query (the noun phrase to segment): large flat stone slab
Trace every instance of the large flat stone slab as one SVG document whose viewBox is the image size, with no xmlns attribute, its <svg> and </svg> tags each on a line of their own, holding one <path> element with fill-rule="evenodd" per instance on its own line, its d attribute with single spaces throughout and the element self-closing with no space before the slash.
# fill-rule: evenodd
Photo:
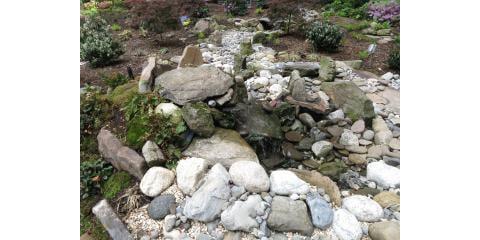
<svg viewBox="0 0 480 240">
<path fill-rule="evenodd" d="M 188 102 L 202 101 L 209 97 L 219 96 L 225 94 L 234 83 L 233 78 L 219 69 L 213 66 L 202 66 L 198 67 L 189 67 L 171 70 L 162 74 L 155 79 L 155 87 L 159 89 L 160 95 L 170 100 L 179 105 L 183 105 Z"/>
</svg>

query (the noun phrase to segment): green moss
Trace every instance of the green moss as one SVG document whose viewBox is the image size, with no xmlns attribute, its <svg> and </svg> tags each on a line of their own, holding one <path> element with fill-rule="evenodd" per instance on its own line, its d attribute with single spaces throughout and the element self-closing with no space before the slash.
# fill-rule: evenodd
<svg viewBox="0 0 480 240">
<path fill-rule="evenodd" d="M 96 137 L 101 127 L 110 119 L 111 115 L 111 106 L 109 102 L 105 98 L 97 88 L 87 87 L 84 94 L 81 95 L 80 108 L 80 131 L 81 135 L 80 142 L 80 147 L 81 151 L 94 154 L 98 152 L 97 146 L 97 142 Z"/>
<path fill-rule="evenodd" d="M 114 89 L 108 97 L 111 102 L 116 106 L 120 107 L 124 106 L 127 101 L 133 96 L 138 93 L 138 82 L 136 81 L 132 81 L 125 84 L 119 86 Z"/>
<path fill-rule="evenodd" d="M 105 198 L 110 200 L 116 197 L 118 193 L 119 193 L 128 187 L 132 181 L 132 177 L 127 172 L 121 171 L 123 172 L 117 172 L 112 175 L 102 187 L 102 193 Z"/>
</svg>

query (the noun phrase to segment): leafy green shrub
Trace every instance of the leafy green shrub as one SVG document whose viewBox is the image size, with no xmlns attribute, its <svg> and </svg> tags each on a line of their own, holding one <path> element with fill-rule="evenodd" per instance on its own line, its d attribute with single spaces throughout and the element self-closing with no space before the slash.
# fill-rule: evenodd
<svg viewBox="0 0 480 240">
<path fill-rule="evenodd" d="M 115 23 L 113 25 L 112 23 L 111 29 L 114 31 L 120 31 L 121 30 L 121 26 L 119 24 Z"/>
<path fill-rule="evenodd" d="M 372 25 L 374 30 L 376 31 L 384 29 L 389 29 L 390 27 L 390 23 L 386 21 L 384 22 L 373 22 Z"/>
<path fill-rule="evenodd" d="M 209 8 L 206 6 L 200 6 L 198 7 L 197 7 L 194 11 L 192 15 L 194 16 L 192 17 L 199 18 L 205 18 L 209 16 Z"/>
<path fill-rule="evenodd" d="M 84 199 L 90 196 L 92 196 L 100 192 L 102 183 L 103 183 L 113 174 L 113 169 L 112 165 L 107 162 L 102 160 L 103 159 L 99 159 L 95 161 L 89 161 L 81 162 L 80 167 L 80 175 L 81 173 L 80 180 L 81 185 L 80 187 L 81 199 Z"/>
<path fill-rule="evenodd" d="M 224 8 L 225 12 L 234 16 L 243 16 L 247 14 L 247 5 L 246 0 L 225 0 L 224 3 Z"/>
<path fill-rule="evenodd" d="M 122 85 L 128 82 L 128 77 L 120 73 L 116 73 L 114 74 L 112 73 L 108 75 L 104 75 L 101 77 L 103 82 L 108 86 L 114 89 L 118 86 Z"/>
<path fill-rule="evenodd" d="M 309 41 L 313 44 L 313 46 L 317 51 L 320 50 L 334 51 L 340 46 L 343 34 L 339 27 L 333 24 L 326 22 L 319 22 L 317 21 L 312 24 L 311 28 L 307 31 L 306 36 Z"/>
<path fill-rule="evenodd" d="M 129 186 L 132 180 L 132 179 L 131 175 L 126 172 L 122 171 L 121 172 L 117 172 L 112 175 L 111 176 L 103 185 L 102 188 L 102 192 L 103 196 L 107 199 L 112 199 L 117 196 L 117 194 L 124 190 L 125 189 Z"/>
<path fill-rule="evenodd" d="M 364 50 L 362 50 L 358 52 L 358 55 L 361 60 L 363 60 L 367 58 L 368 58 L 369 54 L 368 51 Z"/>
<path fill-rule="evenodd" d="M 198 32 L 197 36 L 199 40 L 200 39 L 201 40 L 206 38 L 206 36 L 204 32 Z"/>
<path fill-rule="evenodd" d="M 164 100 L 153 94 L 137 94 L 132 96 L 123 109 L 126 122 L 126 138 L 127 144 L 139 150 L 143 144 L 148 140 L 151 140 L 157 143 L 162 149 L 169 159 L 176 159 L 180 157 L 180 153 L 176 146 L 181 134 L 187 130 L 184 121 L 178 122 L 172 121 L 168 118 L 154 112 L 156 106 Z"/>
<path fill-rule="evenodd" d="M 347 17 L 358 19 L 363 19 L 367 17 L 368 0 L 334 0 L 333 2 L 325 6 L 325 10 L 337 14 L 338 16 Z"/>
<path fill-rule="evenodd" d="M 98 89 L 86 86 L 85 93 L 81 95 L 80 108 L 80 134 L 81 150 L 84 151 L 97 153 L 97 145 L 96 136 L 104 123 L 109 119 L 110 115 L 110 104 L 105 99 Z"/>
<path fill-rule="evenodd" d="M 109 30 L 106 21 L 98 17 L 90 17 L 86 19 L 85 23 L 82 24 L 80 34 L 80 55 L 81 59 L 85 61 L 89 61 L 93 67 L 105 66 L 111 63 L 120 56 L 123 52 L 119 43 L 113 40 L 108 30 Z"/>
<path fill-rule="evenodd" d="M 257 8 L 256 7 L 255 12 L 257 15 L 261 15 L 264 11 L 262 8 Z"/>
</svg>

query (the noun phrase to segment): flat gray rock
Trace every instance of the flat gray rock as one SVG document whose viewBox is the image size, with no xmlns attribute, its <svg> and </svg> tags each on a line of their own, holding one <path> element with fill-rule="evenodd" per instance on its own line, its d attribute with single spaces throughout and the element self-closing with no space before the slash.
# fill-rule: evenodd
<svg viewBox="0 0 480 240">
<path fill-rule="evenodd" d="M 234 83 L 233 78 L 219 69 L 213 66 L 202 66 L 198 67 L 189 67 L 171 70 L 162 74 L 155 79 L 155 87 L 159 89 L 160 95 L 170 100 L 179 105 L 183 105 L 188 102 L 202 101 L 209 97 L 212 97 L 224 95 Z"/>
<path fill-rule="evenodd" d="M 273 230 L 277 231 L 292 232 L 298 232 L 304 235 L 309 235 L 309 236 L 313 233 L 314 229 L 307 211 L 307 206 L 303 201 L 299 200 L 295 201 L 288 197 L 278 196 L 273 197 L 271 212 L 267 219 L 267 223 L 269 227 Z"/>
</svg>

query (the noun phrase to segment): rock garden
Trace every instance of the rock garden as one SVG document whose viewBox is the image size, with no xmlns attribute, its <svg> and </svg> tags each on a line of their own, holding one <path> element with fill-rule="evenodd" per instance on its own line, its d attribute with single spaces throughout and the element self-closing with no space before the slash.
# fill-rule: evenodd
<svg viewBox="0 0 480 240">
<path fill-rule="evenodd" d="M 237 0 L 215 1 L 83 1 L 81 7 L 81 104 L 80 219 L 81 239 L 263 239 L 400 240 L 400 142 L 399 5 L 396 1 L 340 0 L 326 1 L 249 1 Z"/>
</svg>

